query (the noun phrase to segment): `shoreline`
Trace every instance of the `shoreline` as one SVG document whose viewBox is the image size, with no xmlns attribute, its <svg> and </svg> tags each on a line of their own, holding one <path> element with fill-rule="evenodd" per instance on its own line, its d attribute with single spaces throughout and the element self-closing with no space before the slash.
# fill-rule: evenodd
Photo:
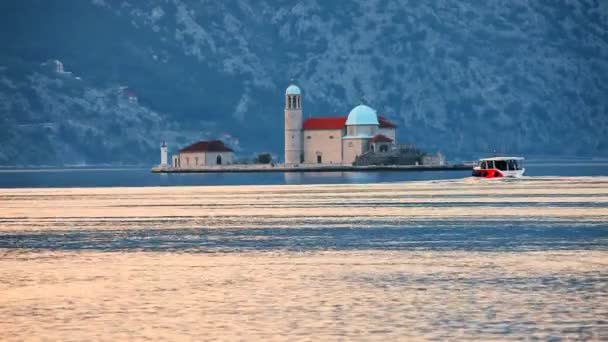
<svg viewBox="0 0 608 342">
<path fill-rule="evenodd" d="M 292 172 L 355 172 L 378 171 L 455 171 L 472 170 L 474 164 L 454 164 L 452 165 L 381 165 L 359 166 L 342 165 L 332 166 L 327 165 L 321 166 L 287 166 L 281 165 L 277 166 L 261 165 L 235 165 L 217 166 L 201 168 L 180 168 L 176 169 L 169 167 L 164 167 L 156 166 L 151 169 L 151 173 L 237 173 L 260 172 L 277 172 L 281 173 Z"/>
</svg>

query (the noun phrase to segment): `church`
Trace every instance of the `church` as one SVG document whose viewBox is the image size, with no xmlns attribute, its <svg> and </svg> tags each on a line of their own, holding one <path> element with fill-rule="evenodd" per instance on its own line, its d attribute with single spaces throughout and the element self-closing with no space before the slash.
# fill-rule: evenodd
<svg viewBox="0 0 608 342">
<path fill-rule="evenodd" d="M 347 116 L 331 117 L 310 117 L 303 121 L 302 92 L 298 86 L 292 84 L 286 89 L 284 118 L 285 122 L 285 143 L 284 158 L 286 166 L 294 166 L 310 164 L 333 165 L 352 165 L 357 157 L 369 152 L 388 152 L 396 143 L 396 125 L 377 114 L 376 110 L 366 105 L 361 104 L 353 108 Z"/>
</svg>

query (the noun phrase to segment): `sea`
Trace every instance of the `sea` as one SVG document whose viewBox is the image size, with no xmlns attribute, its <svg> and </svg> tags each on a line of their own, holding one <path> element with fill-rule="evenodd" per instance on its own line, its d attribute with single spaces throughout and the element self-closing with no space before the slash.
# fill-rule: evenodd
<svg viewBox="0 0 608 342">
<path fill-rule="evenodd" d="M 337 173 L 153 174 L 145 169 L 37 169 L 0 171 L 0 341 L 44 340 L 78 341 L 87 340 L 290 340 L 415 340 L 608 340 L 608 161 L 551 161 L 527 162 L 526 177 L 519 179 L 476 179 L 466 171 Z"/>
</svg>

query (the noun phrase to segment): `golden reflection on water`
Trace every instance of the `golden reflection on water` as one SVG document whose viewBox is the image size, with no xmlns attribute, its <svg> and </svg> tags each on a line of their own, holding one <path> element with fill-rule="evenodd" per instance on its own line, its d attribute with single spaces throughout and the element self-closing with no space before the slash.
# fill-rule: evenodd
<svg viewBox="0 0 608 342">
<path fill-rule="evenodd" d="M 473 338 L 481 340 L 534 337 L 545 339 L 553 336 L 600 339 L 608 338 L 607 252 L 594 251 L 538 252 L 515 253 L 355 251 L 351 252 L 210 254 L 87 252 L 39 252 L 27 251 L 3 256 L 0 262 L 1 293 L 0 308 L 0 335 L 5 340 L 18 340 L 44 336 L 50 340 L 198 339 L 261 340 L 306 338 L 316 340 L 361 338 L 367 340 Z"/>
<path fill-rule="evenodd" d="M 472 179 L 453 181 L 436 181 L 401 183 L 346 185 L 248 186 L 105 188 L 27 189 L 0 189 L 0 229 L 4 231 L 86 229 L 136 229 L 147 228 L 166 229 L 203 226 L 210 228 L 247 228 L 270 225 L 285 228 L 332 224 L 352 226 L 366 221 L 374 225 L 399 226 L 405 222 L 434 219 L 464 220 L 558 220 L 575 221 L 582 218 L 588 221 L 608 222 L 608 177 L 576 177 L 572 178 L 534 178 L 514 181 L 510 180 L 493 181 Z M 497 203 L 509 203 L 511 206 L 496 206 Z M 449 202 L 450 206 L 437 206 Z M 565 207 L 559 204 L 575 204 Z"/>
<path fill-rule="evenodd" d="M 606 248 L 533 251 L 383 250 L 381 246 L 376 249 L 320 251 L 258 250 L 209 253 L 186 251 L 81 251 L 8 248 L 0 249 L 0 340 L 247 340 L 396 340 L 461 339 L 493 340 L 559 337 L 569 339 L 608 340 L 608 252 Z M 399 226 L 418 221 L 460 222 L 487 220 L 561 222 L 608 222 L 608 178 L 549 178 L 491 181 L 463 180 L 398 184 L 208 187 L 58 189 L 0 189 L 0 236 L 47 232 L 106 230 L 120 234 L 120 230 L 197 228 L 222 229 L 330 227 Z"/>
</svg>

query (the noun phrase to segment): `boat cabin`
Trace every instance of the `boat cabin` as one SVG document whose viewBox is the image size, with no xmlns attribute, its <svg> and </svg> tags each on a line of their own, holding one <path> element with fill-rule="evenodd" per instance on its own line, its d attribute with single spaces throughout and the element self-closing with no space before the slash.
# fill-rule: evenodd
<svg viewBox="0 0 608 342">
<path fill-rule="evenodd" d="M 481 159 L 479 162 L 479 168 L 483 170 L 492 169 L 497 169 L 503 171 L 510 171 L 519 170 L 523 169 L 523 158 L 517 157 L 510 158 L 502 157 L 491 158 Z"/>
<path fill-rule="evenodd" d="M 524 158 L 518 157 L 495 157 L 491 158 L 486 158 L 480 159 L 476 167 L 474 167 L 472 175 L 476 177 L 492 178 L 501 177 L 521 177 L 525 170 L 523 163 Z"/>
</svg>

